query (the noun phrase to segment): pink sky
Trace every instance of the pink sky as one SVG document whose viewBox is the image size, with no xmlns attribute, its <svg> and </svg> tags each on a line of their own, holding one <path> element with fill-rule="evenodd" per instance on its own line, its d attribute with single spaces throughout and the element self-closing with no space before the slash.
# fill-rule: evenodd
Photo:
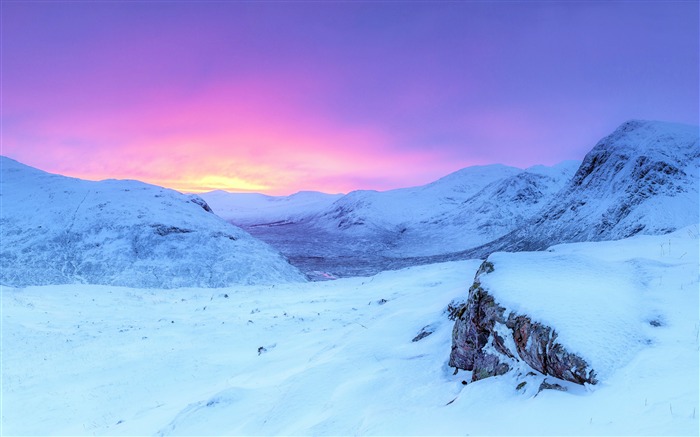
<svg viewBox="0 0 700 437">
<path fill-rule="evenodd" d="M 627 119 L 639 118 L 698 123 L 698 6 L 697 2 L 543 3 L 406 3 L 82 2 L 2 2 L 2 154 L 44 170 L 87 179 L 128 178 L 193 192 L 217 189 L 287 194 L 302 190 L 346 192 L 356 189 L 384 189 L 423 184 L 469 165 L 499 163 L 523 167 L 582 158 L 595 142 Z"/>
</svg>

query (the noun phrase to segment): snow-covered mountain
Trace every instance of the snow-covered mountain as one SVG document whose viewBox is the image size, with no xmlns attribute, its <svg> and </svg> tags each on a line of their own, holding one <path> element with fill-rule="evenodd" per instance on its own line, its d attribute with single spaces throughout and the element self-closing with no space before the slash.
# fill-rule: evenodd
<svg viewBox="0 0 700 437">
<path fill-rule="evenodd" d="M 427 185 L 417 187 L 397 189 L 381 192 L 369 190 L 361 190 L 352 192 L 333 203 L 330 208 L 311 219 L 315 226 L 330 230 L 361 235 L 371 235 L 377 232 L 400 232 L 412 224 L 429 222 L 437 215 L 450 211 L 477 193 L 488 184 L 506 177 L 519 173 L 519 169 L 498 164 L 494 165 L 469 167 L 458 171 Z"/>
<path fill-rule="evenodd" d="M 540 250 L 557 243 L 617 239 L 637 234 L 663 234 L 698 221 L 700 153 L 698 127 L 659 122 L 629 121 L 598 143 L 581 164 L 572 160 L 553 167 L 536 166 L 525 170 L 499 165 L 468 167 L 424 186 L 379 192 L 363 190 L 344 195 L 304 192 L 285 197 L 217 192 L 202 195 L 217 214 L 276 248 L 305 273 L 338 276 L 367 275 L 388 269 L 458 259 L 484 258 L 494 251 Z M 268 277 L 266 263 L 258 264 L 249 250 L 221 248 L 191 241 L 198 235 L 224 235 L 231 229 L 209 214 L 207 223 L 183 224 L 169 208 L 184 202 L 164 199 L 154 202 L 160 196 L 180 196 L 171 191 L 132 182 L 101 181 L 102 191 L 84 181 L 70 180 L 78 188 L 60 189 L 42 175 L 44 187 L 26 195 L 3 187 L 4 197 L 19 217 L 33 217 L 22 205 L 40 205 L 65 232 L 46 234 L 45 228 L 35 228 L 19 221 L 5 220 L 4 236 L 20 249 L 3 249 L 2 255 L 13 268 L 14 284 L 20 284 L 33 273 L 26 266 L 34 264 L 55 266 L 45 272 L 49 284 L 57 278 L 82 277 L 89 282 L 139 284 L 139 280 L 156 286 L 169 277 L 197 277 L 198 284 L 219 285 L 237 281 L 253 281 Z M 182 261 L 164 269 L 143 265 L 142 258 L 157 257 L 153 250 L 166 247 L 142 239 L 153 239 L 153 232 L 143 234 L 144 226 L 168 234 L 168 240 L 188 245 L 188 250 L 165 250 L 168 259 Z M 101 239 L 128 247 L 144 247 L 135 251 L 121 250 L 118 265 L 132 265 L 140 272 L 135 280 L 129 272 L 118 278 L 105 272 L 100 260 L 111 259 Z M 119 237 L 108 237 L 104 232 L 74 227 L 91 217 L 124 230 Z M 147 194 L 124 198 L 120 183 L 148 187 Z M 225 272 L 210 275 L 186 260 L 189 255 Z M 51 251 L 64 246 L 74 248 L 59 257 L 41 255 L 46 240 L 51 242 Z M 127 214 L 136 198 L 140 211 L 147 204 L 155 216 Z M 130 220 L 114 220 L 114 213 L 99 209 L 117 205 Z M 201 233 L 160 230 L 160 224 L 180 230 L 207 229 Z M 246 268 L 229 268 L 217 263 L 225 258 Z M 89 207 L 98 211 L 92 215 L 72 213 Z M 271 269 L 285 278 L 288 266 Z M 23 189 L 36 183 L 17 183 Z M 171 287 L 181 283 L 168 279 Z M 173 224 L 162 218 L 172 216 Z M 125 236 L 144 234 L 136 239 Z M 79 206 L 83 196 L 88 203 Z M 123 254 L 134 252 L 132 259 Z"/>
<path fill-rule="evenodd" d="M 700 215 L 700 143 L 698 126 L 636 120 L 624 123 L 610 135 L 601 140 L 586 156 L 577 172 L 565 187 L 550 200 L 526 225 L 472 253 L 480 256 L 498 250 L 541 250 L 553 244 L 567 242 L 615 240 L 628 237 L 639 233 L 648 235 L 663 234 L 697 222 Z"/>
<path fill-rule="evenodd" d="M 268 283 L 305 280 L 304 276 L 274 249 L 212 213 L 207 204 L 200 198 L 135 181 L 111 180 L 92 182 L 47 173 L 27 166 L 5 157 L 0 157 L 2 212 L 0 218 L 0 230 L 2 238 L 0 284 L 14 286 L 78 283 L 167 288 L 187 286 L 218 287 L 242 283 Z"/>
<path fill-rule="evenodd" d="M 460 170 L 427 185 L 381 192 L 366 190 L 355 191 L 341 197 L 312 193 L 314 202 L 307 207 L 295 198 L 302 193 L 285 198 L 271 198 L 260 195 L 221 193 L 213 192 L 202 195 L 217 213 L 277 248 L 306 272 L 323 271 L 338 275 L 370 274 L 388 268 L 395 268 L 425 262 L 415 257 L 429 257 L 452 253 L 479 246 L 510 232 L 523 223 L 567 182 L 580 164 L 575 161 L 568 161 L 553 167 L 538 166 L 523 170 L 502 165 L 476 166 Z M 287 213 L 282 208 L 286 205 L 291 205 Z"/>
<path fill-rule="evenodd" d="M 344 196 L 340 194 L 329 194 L 313 191 L 302 191 L 289 196 L 273 196 L 257 193 L 232 193 L 220 190 L 199 194 L 208 203 L 216 214 L 237 225 L 257 225 L 261 224 L 272 225 L 298 221 L 307 216 L 315 214 L 324 210 L 334 202 Z"/>
<path fill-rule="evenodd" d="M 466 168 L 425 186 L 387 191 L 356 191 L 328 203 L 306 211 L 295 209 L 294 217 L 284 221 L 275 220 L 280 214 L 270 216 L 262 209 L 248 215 L 248 221 L 240 222 L 231 214 L 223 216 L 277 248 L 304 271 L 323 270 L 338 275 L 370 274 L 388 268 L 458 259 L 484 258 L 494 251 L 540 250 L 556 243 L 618 239 L 637 234 L 662 234 L 699 221 L 699 194 L 700 149 L 697 126 L 647 121 L 628 121 L 598 143 L 581 163 L 568 161 L 553 167 L 537 166 L 524 170 L 498 165 Z"/>
<path fill-rule="evenodd" d="M 455 252 L 486 243 L 506 234 L 521 226 L 549 201 L 569 179 L 579 165 L 578 161 L 566 161 L 554 167 L 536 166 L 495 181 L 487 185 L 470 197 L 444 212 L 432 215 L 431 219 L 411 224 L 403 235 L 405 249 L 394 255 L 410 253 L 414 256 L 429 256 Z"/>
</svg>

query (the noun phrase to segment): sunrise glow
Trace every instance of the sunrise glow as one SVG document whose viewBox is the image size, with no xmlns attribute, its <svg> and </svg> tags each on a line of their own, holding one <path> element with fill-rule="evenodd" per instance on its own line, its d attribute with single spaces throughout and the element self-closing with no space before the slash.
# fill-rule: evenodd
<svg viewBox="0 0 700 437">
<path fill-rule="evenodd" d="M 335 193 L 361 189 L 385 189 L 424 184 L 468 165 L 500 163 L 522 167 L 580 158 L 602 136 L 630 117 L 694 123 L 698 117 L 698 40 L 698 27 L 696 2 L 541 3 L 483 2 L 448 3 L 244 2 L 2 2 L 2 154 L 47 171 L 91 179 L 122 178 L 140 180 L 192 193 L 217 189 L 285 194 L 308 189 Z"/>
</svg>

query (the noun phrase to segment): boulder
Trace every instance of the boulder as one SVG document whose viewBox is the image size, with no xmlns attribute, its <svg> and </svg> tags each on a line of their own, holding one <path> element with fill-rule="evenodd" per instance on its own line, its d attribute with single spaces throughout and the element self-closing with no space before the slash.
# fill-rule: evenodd
<svg viewBox="0 0 700 437">
<path fill-rule="evenodd" d="M 457 311 L 452 340 L 452 349 L 449 362 L 450 366 L 472 372 L 472 381 L 504 374 L 520 362 L 543 374 L 579 384 L 597 384 L 596 375 L 584 358 L 570 352 L 557 341 L 557 333 L 553 328 L 533 320 L 526 314 L 517 314 L 511 311 L 507 312 L 481 284 L 480 277 L 494 271 L 494 264 L 486 260 L 478 269 L 466 303 Z"/>
</svg>

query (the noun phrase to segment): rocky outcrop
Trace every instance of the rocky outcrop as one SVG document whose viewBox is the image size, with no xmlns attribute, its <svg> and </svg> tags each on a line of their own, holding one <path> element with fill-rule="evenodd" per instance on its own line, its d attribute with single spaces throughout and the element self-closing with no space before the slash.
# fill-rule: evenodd
<svg viewBox="0 0 700 437">
<path fill-rule="evenodd" d="M 206 201 L 199 196 L 197 195 L 192 194 L 188 196 L 190 201 L 191 202 L 197 205 L 198 205 L 207 212 L 212 213 L 213 215 L 213 211 Z"/>
<path fill-rule="evenodd" d="M 494 265 L 487 260 L 482 264 L 477 272 L 466 303 L 457 311 L 452 340 L 452 349 L 449 362 L 450 366 L 472 372 L 472 381 L 503 374 L 522 362 L 543 374 L 580 384 L 588 383 L 596 384 L 595 372 L 582 357 L 568 352 L 564 346 L 557 341 L 557 333 L 553 328 L 532 320 L 528 315 L 507 312 L 481 284 L 480 276 L 494 272 Z"/>
</svg>

